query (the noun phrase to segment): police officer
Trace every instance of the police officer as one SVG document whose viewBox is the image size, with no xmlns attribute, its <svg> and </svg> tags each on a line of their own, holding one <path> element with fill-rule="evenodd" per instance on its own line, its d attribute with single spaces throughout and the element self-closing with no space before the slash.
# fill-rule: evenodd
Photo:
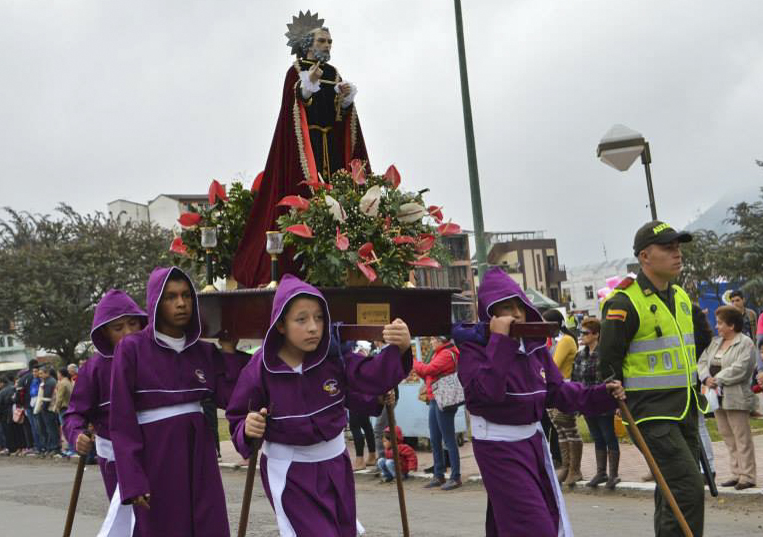
<svg viewBox="0 0 763 537">
<path fill-rule="evenodd" d="M 706 402 L 698 387 L 691 300 L 680 286 L 671 283 L 680 273 L 682 266 L 680 244 L 691 241 L 690 233 L 676 231 L 666 223 L 652 220 L 637 231 L 634 241 L 634 255 L 638 258 L 640 270 L 636 278 L 626 278 L 604 304 L 599 348 L 601 369 L 604 375 L 612 373 L 623 382 L 627 395 L 627 402 L 647 444 L 695 537 L 702 537 L 704 518 L 704 482 L 699 470 L 699 452 L 698 413 L 706 411 Z M 667 502 L 657 486 L 655 493 L 654 529 L 656 537 L 681 536 L 682 532 Z"/>
</svg>

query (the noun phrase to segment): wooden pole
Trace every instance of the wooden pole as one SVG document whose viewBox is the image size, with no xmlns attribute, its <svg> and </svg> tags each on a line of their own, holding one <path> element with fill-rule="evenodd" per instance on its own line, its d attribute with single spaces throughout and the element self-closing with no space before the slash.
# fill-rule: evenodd
<svg viewBox="0 0 763 537">
<path fill-rule="evenodd" d="M 251 453 L 248 462 L 247 472 L 238 529 L 237 537 L 245 537 L 247 529 L 254 479 L 256 472 L 257 459 L 260 445 L 259 440 L 252 440 L 250 445 L 251 449 Z"/>
<path fill-rule="evenodd" d="M 72 529 L 82 481 L 88 455 L 89 454 L 81 455 L 80 453 L 70 498 L 69 506 L 68 508 L 63 537 L 70 537 Z"/>
<path fill-rule="evenodd" d="M 662 494 L 665 498 L 678 522 L 685 537 L 693 537 L 693 534 L 686 521 L 672 493 L 646 443 L 627 406 L 624 401 L 618 399 L 618 404 L 622 415 L 626 419 L 631 435 L 644 456 L 649 467 Z"/>
<path fill-rule="evenodd" d="M 409 537 L 410 533 L 408 524 L 407 513 L 402 477 L 396 430 L 396 423 L 394 411 L 394 404 L 386 404 L 386 409 L 390 433 L 390 438 L 395 466 L 395 474 L 400 512 L 403 531 L 403 537 Z"/>
</svg>

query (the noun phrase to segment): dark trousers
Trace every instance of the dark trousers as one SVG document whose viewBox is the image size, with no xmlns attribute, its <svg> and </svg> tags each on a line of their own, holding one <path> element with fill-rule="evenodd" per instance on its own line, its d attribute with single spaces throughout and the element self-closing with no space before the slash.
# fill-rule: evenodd
<svg viewBox="0 0 763 537">
<path fill-rule="evenodd" d="M 584 416 L 586 422 L 595 444 L 596 451 L 605 451 L 607 450 L 615 452 L 619 451 L 619 443 L 614 428 L 614 414 L 602 414 L 604 415 Z"/>
<path fill-rule="evenodd" d="M 369 454 L 375 454 L 375 442 L 374 431 L 370 421 L 370 417 L 364 414 L 360 414 L 350 411 L 349 416 L 349 424 L 353 439 L 355 449 L 356 457 L 362 457 L 364 453 L 364 444 L 367 445 Z"/>
<path fill-rule="evenodd" d="M 58 421 L 58 417 L 56 413 L 48 410 L 43 410 L 36 416 L 40 418 L 42 435 L 43 435 L 43 446 L 45 451 L 50 452 L 55 452 L 60 451 L 61 447 L 59 426 Z"/>
<path fill-rule="evenodd" d="M 640 423 L 639 428 L 677 503 L 695 537 L 702 537 L 704 522 L 704 480 L 699 471 L 699 449 L 700 443 L 697 410 L 693 404 L 691 409 L 683 421 L 653 420 Z M 657 486 L 655 493 L 654 531 L 656 537 L 670 537 L 682 535 L 681 529 L 668 504 Z"/>
<path fill-rule="evenodd" d="M 553 425 L 546 409 L 544 409 L 543 415 L 541 421 L 542 428 L 549 444 L 552 458 L 555 462 L 561 462 L 561 453 L 559 445 L 558 433 L 557 432 Z"/>
</svg>

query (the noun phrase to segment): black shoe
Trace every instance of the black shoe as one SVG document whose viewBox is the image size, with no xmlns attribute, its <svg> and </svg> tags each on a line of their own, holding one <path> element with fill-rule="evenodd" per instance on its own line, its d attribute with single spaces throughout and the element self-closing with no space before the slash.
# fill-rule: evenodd
<svg viewBox="0 0 763 537">
<path fill-rule="evenodd" d="M 429 467 L 428 466 L 425 470 L 424 468 L 424 473 L 434 473 L 434 465 L 433 465 Z"/>
<path fill-rule="evenodd" d="M 740 482 L 736 479 L 731 479 L 729 480 L 721 483 L 720 486 L 725 487 L 734 487 Z"/>
<path fill-rule="evenodd" d="M 754 483 L 746 482 L 745 483 L 739 482 L 733 487 L 737 490 L 743 490 L 748 488 L 752 488 L 756 486 Z"/>
</svg>

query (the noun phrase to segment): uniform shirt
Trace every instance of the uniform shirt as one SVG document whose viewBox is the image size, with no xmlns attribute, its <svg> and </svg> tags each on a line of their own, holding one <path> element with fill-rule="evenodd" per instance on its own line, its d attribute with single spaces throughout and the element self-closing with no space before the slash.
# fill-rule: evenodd
<svg viewBox="0 0 763 537">
<path fill-rule="evenodd" d="M 614 374 L 616 379 L 623 380 L 623 362 L 628 352 L 629 345 L 638 331 L 640 323 L 638 314 L 629 297 L 624 293 L 617 293 L 605 303 L 602 314 L 602 324 L 598 349 L 600 357 L 600 372 L 604 379 Z M 629 405 L 636 420 L 652 415 L 680 415 L 686 407 L 687 390 L 683 388 L 640 391 L 630 391 L 628 395 Z M 667 306 L 673 316 L 675 316 L 675 294 L 672 285 L 665 291 L 658 290 L 642 271 L 639 271 L 636 280 L 646 296 L 656 294 Z"/>
</svg>

